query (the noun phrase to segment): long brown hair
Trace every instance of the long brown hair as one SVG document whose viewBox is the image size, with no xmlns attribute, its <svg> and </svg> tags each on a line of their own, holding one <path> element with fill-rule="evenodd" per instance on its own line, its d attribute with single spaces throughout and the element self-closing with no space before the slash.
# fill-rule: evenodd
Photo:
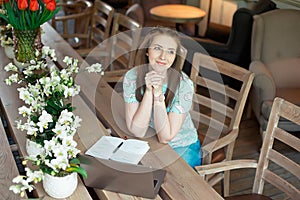
<svg viewBox="0 0 300 200">
<path fill-rule="evenodd" d="M 171 37 L 175 40 L 177 44 L 176 55 L 175 59 L 173 63 L 167 72 L 168 79 L 168 83 L 167 90 L 165 95 L 166 101 L 166 107 L 170 106 L 173 100 L 175 92 L 179 85 L 181 76 L 181 70 L 184 60 L 180 52 L 181 44 L 177 32 L 168 28 L 156 27 L 149 31 L 145 37 L 137 50 L 136 55 L 134 66 L 141 66 L 145 65 L 148 66 L 149 62 L 147 54 L 148 53 L 148 49 L 153 41 L 154 38 L 158 35 L 167 35 Z M 146 88 L 145 81 L 145 76 L 149 71 L 149 67 L 137 67 L 137 78 L 136 99 L 141 103 L 143 96 L 143 94 Z"/>
</svg>

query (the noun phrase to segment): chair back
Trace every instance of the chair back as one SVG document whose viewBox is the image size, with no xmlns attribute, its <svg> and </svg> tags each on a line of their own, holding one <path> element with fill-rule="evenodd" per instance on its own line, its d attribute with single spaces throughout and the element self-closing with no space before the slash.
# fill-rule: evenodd
<svg viewBox="0 0 300 200">
<path fill-rule="evenodd" d="M 278 127 L 279 118 L 283 118 L 292 122 L 300 126 L 300 107 L 297 106 L 287 101 L 277 97 L 274 101 L 268 124 L 264 141 L 261 151 L 253 187 L 253 193 L 263 193 L 264 183 L 267 182 L 274 186 L 286 194 L 290 198 L 295 200 L 299 199 L 300 193 L 299 189 L 300 171 L 299 157 L 300 145 L 300 139 L 292 134 Z M 285 155 L 277 149 L 275 147 L 274 142 L 278 142 L 279 140 L 281 144 L 287 145 L 290 149 L 292 153 L 291 156 Z M 297 181 L 289 182 L 284 175 L 286 173 L 282 173 L 282 170 L 272 170 L 270 167 L 271 163 L 281 167 L 287 172 L 294 176 Z M 280 175 L 275 173 L 281 171 Z"/>
<path fill-rule="evenodd" d="M 89 40 L 89 29 L 91 22 L 91 16 L 93 11 L 91 2 L 87 0 L 78 0 L 76 1 L 61 2 L 57 5 L 62 7 L 61 12 L 58 12 L 52 19 L 52 25 L 61 35 L 64 39 L 68 41 L 73 48 L 78 48 L 82 46 L 85 47 L 89 46 L 88 38 Z"/>
<path fill-rule="evenodd" d="M 203 165 L 231 160 L 232 158 L 235 141 L 238 135 L 240 122 L 251 85 L 253 80 L 254 74 L 245 69 L 230 63 L 198 52 L 194 54 L 192 65 L 191 73 L 190 77 L 194 83 L 195 91 L 193 98 L 193 107 L 190 112 L 193 120 L 198 130 L 198 135 L 202 146 L 201 148 L 203 157 L 202 162 Z M 230 172 L 226 172 L 224 173 L 217 173 L 206 177 L 206 179 L 210 185 L 214 185 L 223 179 L 223 193 L 225 197 L 229 194 Z M 239 84 L 236 88 L 229 85 L 224 85 L 223 78 Z"/>
<path fill-rule="evenodd" d="M 103 41 L 109 37 L 111 28 L 114 11 L 114 8 L 108 4 L 99 0 L 95 0 L 93 9 L 94 9 L 93 13 L 91 31 L 91 37 L 90 42 L 93 43 L 89 45 L 94 46 L 99 44 Z"/>
<path fill-rule="evenodd" d="M 233 151 L 234 143 L 239 131 L 239 126 L 249 91 L 253 80 L 254 74 L 247 70 L 222 60 L 200 53 L 195 53 L 194 55 L 190 77 L 194 83 L 195 88 L 195 92 L 193 100 L 194 105 L 191 114 L 196 126 L 200 132 L 199 134 L 200 138 L 205 133 L 205 138 L 202 144 L 203 154 L 222 148 L 228 145 L 226 153 L 226 160 L 231 160 Z M 237 81 L 240 83 L 238 87 L 234 88 L 224 84 L 222 78 L 226 77 L 233 81 Z M 203 158 L 203 164 L 211 164 L 212 153 L 208 153 L 206 157 Z"/>
<path fill-rule="evenodd" d="M 141 25 L 132 19 L 120 13 L 115 13 L 113 21 L 113 25 L 111 33 L 112 44 L 111 63 L 111 70 L 118 69 L 128 69 L 132 67 L 134 62 L 135 56 L 135 51 L 137 48 L 140 39 Z"/>
<path fill-rule="evenodd" d="M 300 53 L 300 11 L 292 9 L 278 9 L 258 15 L 254 16 L 253 32 L 252 37 L 252 42 L 251 57 L 252 61 L 258 60 L 264 63 L 270 63 L 280 59 L 299 57 Z"/>
<path fill-rule="evenodd" d="M 244 159 L 234 160 L 208 165 L 197 166 L 196 169 L 201 177 L 205 177 L 211 174 L 230 171 L 231 170 L 251 168 L 255 168 L 256 172 L 252 192 L 254 194 L 242 194 L 233 196 L 232 199 L 271 199 L 264 195 L 272 194 L 276 194 L 276 197 L 280 199 L 289 199 L 298 200 L 300 195 L 299 187 L 300 175 L 299 153 L 300 149 L 300 139 L 295 136 L 295 132 L 288 132 L 279 127 L 279 122 L 282 118 L 300 127 L 300 107 L 281 98 L 277 97 L 274 100 L 265 136 L 261 150 L 258 162 L 256 160 Z M 282 191 L 282 193 L 271 191 L 269 190 L 274 190 L 272 186 Z M 265 187 L 267 191 L 263 191 Z M 266 182 L 270 185 L 265 185 Z"/>
<path fill-rule="evenodd" d="M 251 56 L 252 61 L 251 65 L 257 61 L 263 63 L 273 78 L 276 88 L 297 88 L 300 84 L 300 80 L 298 75 L 300 71 L 300 10 L 288 9 L 279 9 L 254 16 Z M 285 76 L 281 76 L 284 72 Z M 300 103 L 296 101 L 292 103 Z M 291 101 L 293 99 L 287 99 Z"/>
</svg>

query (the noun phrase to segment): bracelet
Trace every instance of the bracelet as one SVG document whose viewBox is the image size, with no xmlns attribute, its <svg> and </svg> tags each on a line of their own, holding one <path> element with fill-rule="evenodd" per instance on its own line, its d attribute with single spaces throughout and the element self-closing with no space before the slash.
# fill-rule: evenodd
<svg viewBox="0 0 300 200">
<path fill-rule="evenodd" d="M 156 101 L 163 102 L 165 99 L 165 97 L 162 93 L 158 96 L 154 96 L 154 101 Z"/>
</svg>

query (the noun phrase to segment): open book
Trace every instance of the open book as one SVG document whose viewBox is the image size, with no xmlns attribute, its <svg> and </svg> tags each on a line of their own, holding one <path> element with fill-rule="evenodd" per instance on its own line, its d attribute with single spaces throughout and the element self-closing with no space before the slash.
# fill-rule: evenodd
<svg viewBox="0 0 300 200">
<path fill-rule="evenodd" d="M 89 149 L 87 150 L 85 154 L 95 157 L 104 159 L 108 159 L 121 162 L 133 164 L 138 164 L 139 162 L 142 158 L 147 152 L 150 148 L 148 144 L 148 142 L 136 139 L 129 139 L 125 140 L 121 138 L 109 136 L 103 136 Z"/>
</svg>

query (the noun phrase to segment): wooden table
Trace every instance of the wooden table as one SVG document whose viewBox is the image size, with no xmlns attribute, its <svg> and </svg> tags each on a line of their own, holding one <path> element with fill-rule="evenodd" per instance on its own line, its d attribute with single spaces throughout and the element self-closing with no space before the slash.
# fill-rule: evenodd
<svg viewBox="0 0 300 200">
<path fill-rule="evenodd" d="M 156 19 L 170 22 L 181 23 L 191 23 L 199 22 L 206 14 L 207 13 L 199 8 L 192 6 L 180 4 L 165 4 L 167 5 L 162 5 L 154 7 L 150 10 L 150 13 L 152 17 Z"/>
<path fill-rule="evenodd" d="M 104 135 L 108 135 L 106 128 L 110 128 L 113 133 L 121 137 L 125 136 L 130 137 L 127 129 L 125 125 L 124 110 L 124 103 L 121 96 L 117 93 L 98 75 L 85 73 L 80 73 L 75 80 L 81 87 L 81 91 L 80 95 L 73 99 L 72 103 L 77 108 L 75 112 L 83 119 L 77 136 L 78 146 L 83 153 L 100 138 Z M 149 138 L 144 138 L 149 142 L 151 149 L 141 161 L 143 165 L 164 168 L 167 172 L 165 181 L 161 188 L 160 194 L 155 200 L 166 199 L 185 199 L 192 200 L 211 199 L 211 200 L 223 198 L 211 187 L 182 159 L 177 154 L 169 145 L 160 144 L 154 134 L 153 130 L 149 129 Z M 0 66 L 1 70 L 0 81 L 0 95 L 5 114 L 10 124 L 10 128 L 19 147 L 20 155 L 26 155 L 25 150 L 25 134 L 20 131 L 14 126 L 14 122 L 18 116 L 17 108 L 21 105 L 15 86 L 6 86 L 2 81 L 8 76 L 2 69 L 9 61 L 3 55 L 3 49 L 0 47 L 0 55 L 1 61 Z M 79 63 L 83 63 L 83 65 L 87 65 L 84 61 L 57 33 L 48 23 L 43 26 L 44 33 L 41 37 L 44 44 L 55 49 L 58 59 L 58 65 L 65 66 L 62 62 L 63 57 L 67 55 L 79 59 Z M 95 189 L 96 194 L 102 199 L 122 200 L 123 199 L 145 199 L 143 198 L 103 190 Z M 73 195 L 67 199 L 92 199 L 83 183 L 79 179 L 79 186 Z M 37 196 L 41 197 L 45 196 L 49 199 L 45 194 L 40 183 L 37 187 Z"/>
</svg>

